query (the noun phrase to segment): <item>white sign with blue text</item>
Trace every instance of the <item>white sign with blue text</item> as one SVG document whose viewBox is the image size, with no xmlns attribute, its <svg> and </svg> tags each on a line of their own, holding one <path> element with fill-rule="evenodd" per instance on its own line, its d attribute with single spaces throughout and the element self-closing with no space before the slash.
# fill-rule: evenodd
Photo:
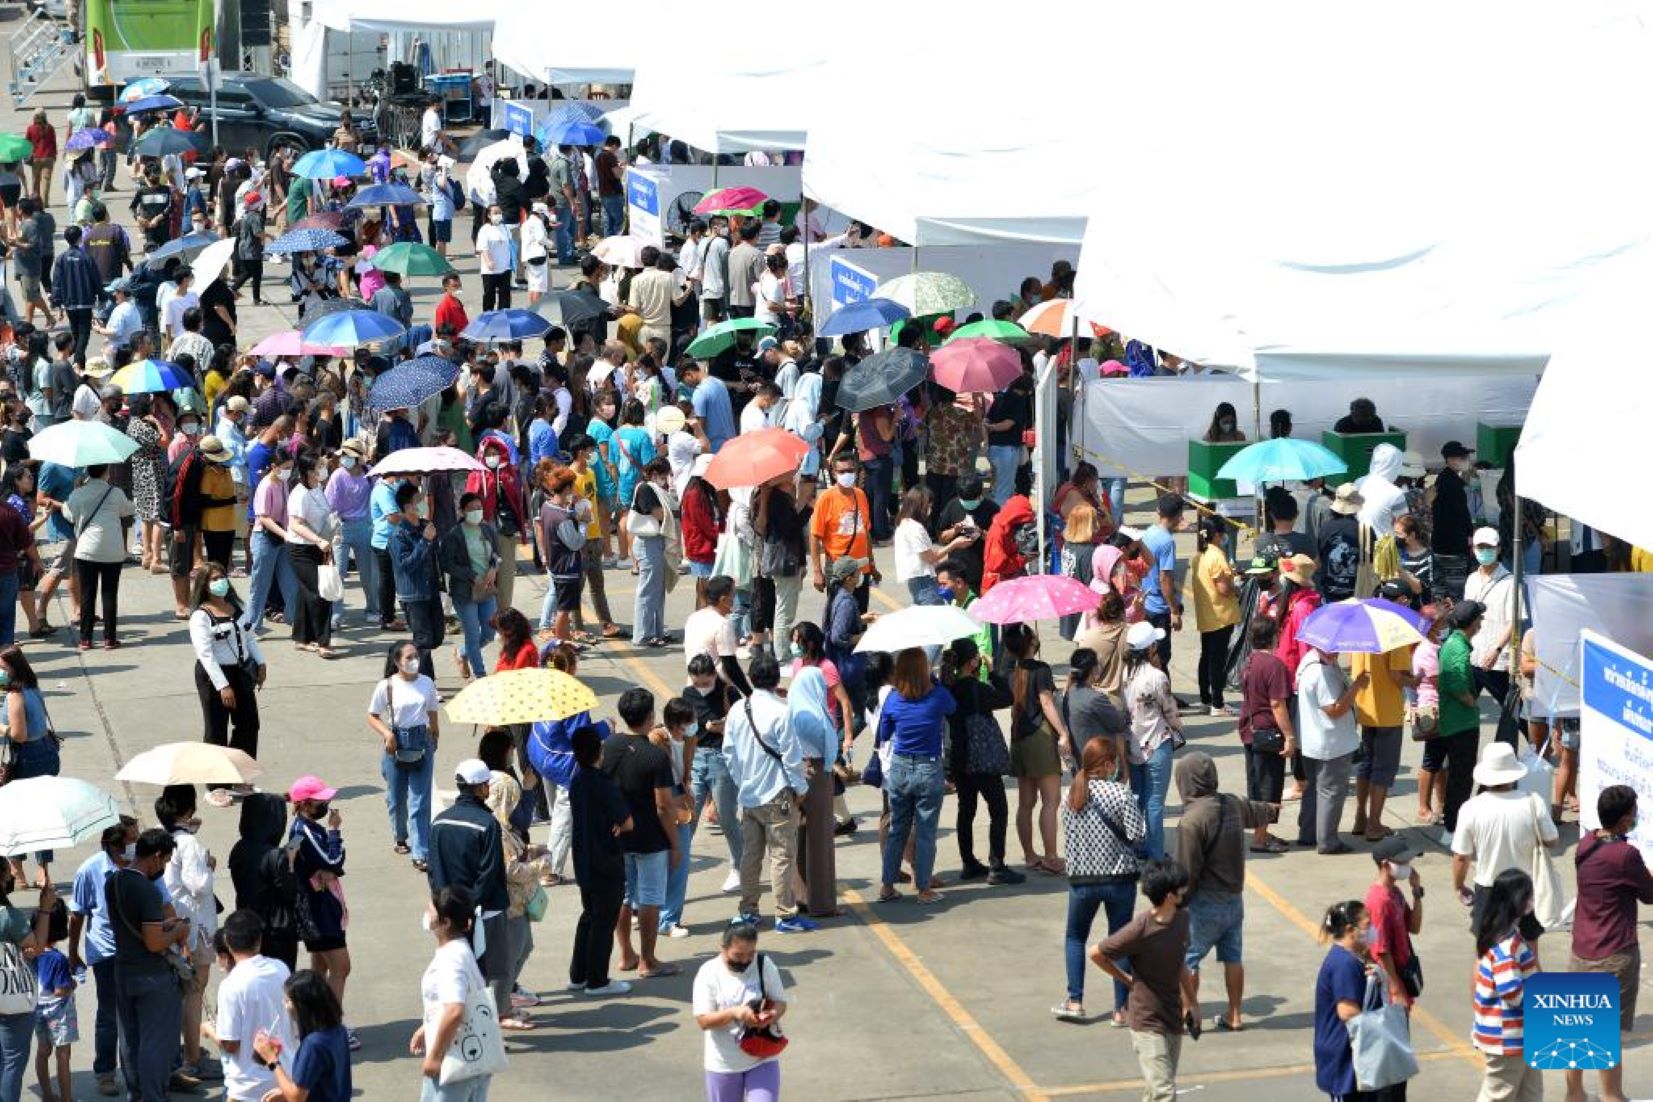
<svg viewBox="0 0 1653 1102">
<path fill-rule="evenodd" d="M 662 249 L 665 245 L 660 210 L 659 181 L 650 174 L 633 169 L 627 171 L 625 176 L 630 235 L 645 244 L 652 244 Z"/>
<path fill-rule="evenodd" d="M 830 259 L 831 300 L 835 308 L 866 300 L 876 291 L 880 279 L 876 275 L 834 253 Z"/>
<path fill-rule="evenodd" d="M 1587 629 L 1580 632 L 1581 660 L 1579 664 L 1581 709 L 1579 796 L 1581 825 L 1586 829 L 1599 829 L 1595 805 L 1602 789 L 1614 785 L 1628 785 L 1640 793 L 1653 792 L 1653 661 Z M 1653 862 L 1653 816 L 1644 817 L 1630 838 L 1648 861 Z"/>
</svg>

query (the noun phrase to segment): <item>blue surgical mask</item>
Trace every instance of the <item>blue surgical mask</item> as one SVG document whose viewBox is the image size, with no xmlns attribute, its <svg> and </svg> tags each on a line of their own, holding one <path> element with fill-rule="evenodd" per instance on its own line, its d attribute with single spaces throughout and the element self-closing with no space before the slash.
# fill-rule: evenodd
<svg viewBox="0 0 1653 1102">
<path fill-rule="evenodd" d="M 972 512 L 981 505 L 981 499 L 961 499 L 958 500 L 960 505 L 966 512 Z"/>
<path fill-rule="evenodd" d="M 1475 557 L 1482 566 L 1494 564 L 1497 560 L 1497 550 L 1493 548 L 1480 547 L 1475 549 Z"/>
<path fill-rule="evenodd" d="M 230 581 L 226 578 L 215 578 L 209 582 L 209 590 L 212 595 L 216 597 L 222 598 L 228 595 L 230 591 Z"/>
</svg>

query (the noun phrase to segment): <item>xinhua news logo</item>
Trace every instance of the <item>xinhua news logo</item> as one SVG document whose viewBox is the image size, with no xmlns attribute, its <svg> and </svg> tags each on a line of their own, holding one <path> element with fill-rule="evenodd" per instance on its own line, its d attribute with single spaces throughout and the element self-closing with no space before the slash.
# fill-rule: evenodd
<svg viewBox="0 0 1653 1102">
<path fill-rule="evenodd" d="M 1524 989 L 1524 1058 L 1531 1068 L 1543 1070 L 1602 1070 L 1617 1067 L 1621 1058 L 1620 1017 L 1620 995 L 1617 977 L 1606 973 L 1541 972 L 1527 979 Z"/>
</svg>

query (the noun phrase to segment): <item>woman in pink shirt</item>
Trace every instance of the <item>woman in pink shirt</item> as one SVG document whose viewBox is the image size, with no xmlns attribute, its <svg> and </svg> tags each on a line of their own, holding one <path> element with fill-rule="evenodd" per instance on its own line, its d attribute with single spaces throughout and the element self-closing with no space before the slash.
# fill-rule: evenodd
<svg viewBox="0 0 1653 1102">
<path fill-rule="evenodd" d="M 1415 648 L 1411 673 L 1417 678 L 1412 714 L 1414 735 L 1435 732 L 1439 714 L 1439 694 L 1438 685 L 1440 640 L 1447 620 L 1443 613 L 1436 617 L 1426 638 Z M 1425 825 L 1436 825 L 1442 821 L 1441 815 L 1432 809 L 1437 800 L 1444 806 L 1445 775 L 1442 766 L 1444 753 L 1435 749 L 1439 743 L 1429 738 L 1425 743 L 1418 783 L 1419 804 L 1416 822 Z"/>
</svg>

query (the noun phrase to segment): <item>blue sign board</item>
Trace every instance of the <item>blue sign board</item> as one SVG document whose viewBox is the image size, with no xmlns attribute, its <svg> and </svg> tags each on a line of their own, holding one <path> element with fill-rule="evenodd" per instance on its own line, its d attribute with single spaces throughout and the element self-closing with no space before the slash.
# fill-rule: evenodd
<svg viewBox="0 0 1653 1102">
<path fill-rule="evenodd" d="M 1583 675 L 1581 679 L 1581 695 L 1585 706 L 1616 721 L 1620 726 L 1647 739 L 1653 739 L 1653 671 L 1643 662 L 1586 637 L 1583 642 Z"/>
<path fill-rule="evenodd" d="M 631 173 L 627 175 L 628 205 L 639 209 L 647 214 L 659 216 L 658 188 L 655 180 L 639 173 Z"/>
<path fill-rule="evenodd" d="M 834 255 L 830 264 L 832 300 L 840 305 L 846 305 L 870 298 L 877 288 L 878 280 L 868 272 Z"/>
<path fill-rule="evenodd" d="M 503 106 L 503 117 L 504 129 L 526 138 L 533 135 L 533 114 L 529 108 L 515 102 L 506 102 Z"/>
</svg>

